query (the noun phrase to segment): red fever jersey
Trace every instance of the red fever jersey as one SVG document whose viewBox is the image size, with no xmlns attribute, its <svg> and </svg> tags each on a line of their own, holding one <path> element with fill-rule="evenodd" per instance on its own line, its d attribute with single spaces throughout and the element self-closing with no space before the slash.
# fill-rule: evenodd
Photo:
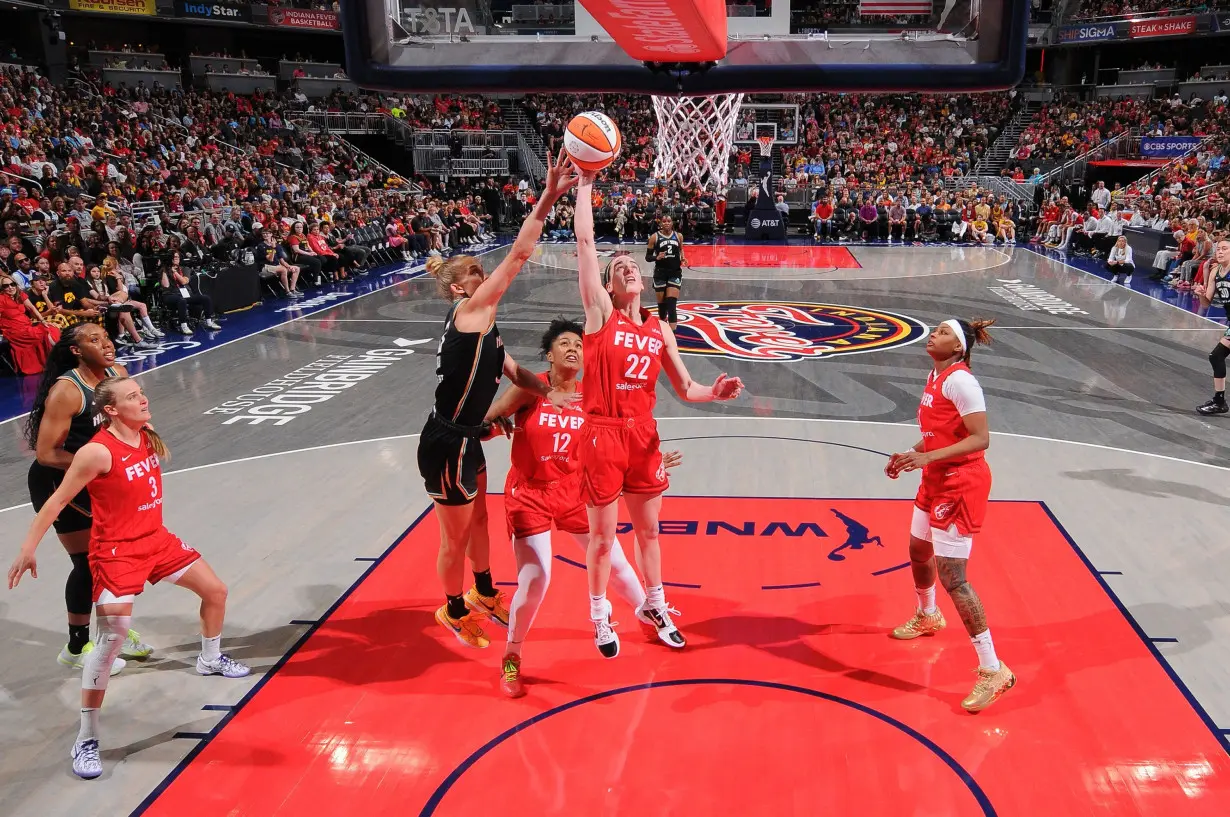
<svg viewBox="0 0 1230 817">
<path fill-rule="evenodd" d="M 969 436 L 957 403 L 944 394 L 945 382 L 954 377 L 976 386 L 973 376 L 966 364 L 957 362 L 938 374 L 934 370 L 929 374 L 918 412 L 918 421 L 922 434 L 924 451 L 934 451 L 957 443 Z M 927 470 L 947 469 L 984 458 L 984 452 L 978 451 L 959 458 L 947 460 L 927 466 Z M 985 404 L 980 408 L 985 412 Z"/>
<path fill-rule="evenodd" d="M 586 415 L 626 418 L 651 415 L 656 403 L 656 388 L 664 345 L 662 330 L 658 317 L 643 308 L 639 311 L 643 323 L 639 326 L 618 311 L 614 311 L 600 331 L 583 336 L 583 345 L 585 372 L 582 406 Z"/>
<path fill-rule="evenodd" d="M 136 448 L 124 443 L 104 428 L 99 430 L 90 441 L 107 447 L 113 456 L 110 472 L 93 480 L 88 484 L 93 516 L 91 540 L 111 543 L 131 541 L 144 538 L 163 530 L 161 468 L 143 432 L 141 446 Z"/>
<path fill-rule="evenodd" d="M 511 447 L 512 468 L 519 480 L 546 482 L 558 480 L 575 471 L 579 465 L 576 454 L 580 444 L 585 418 L 583 411 L 575 405 L 559 410 L 543 397 L 516 413 L 516 428 Z M 548 383 L 548 374 L 540 373 L 539 379 Z"/>
</svg>

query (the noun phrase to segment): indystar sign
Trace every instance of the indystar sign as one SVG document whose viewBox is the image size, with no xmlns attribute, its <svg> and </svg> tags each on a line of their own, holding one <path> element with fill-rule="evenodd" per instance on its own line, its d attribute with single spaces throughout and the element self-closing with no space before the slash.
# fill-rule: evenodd
<svg viewBox="0 0 1230 817">
<path fill-rule="evenodd" d="M 185 0 L 178 0 L 176 4 L 176 13 L 179 17 L 231 22 L 251 22 L 250 6 L 225 2 L 189 2 Z"/>
</svg>

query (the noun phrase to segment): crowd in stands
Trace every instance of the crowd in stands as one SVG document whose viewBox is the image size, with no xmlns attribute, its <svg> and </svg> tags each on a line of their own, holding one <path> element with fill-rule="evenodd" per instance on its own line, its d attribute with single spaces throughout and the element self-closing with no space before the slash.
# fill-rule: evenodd
<svg viewBox="0 0 1230 817">
<path fill-rule="evenodd" d="M 1070 14 L 1068 18 L 1075 20 L 1143 14 L 1183 14 L 1225 10 L 1230 8 L 1230 0 L 1081 0 L 1078 8 Z"/>
</svg>

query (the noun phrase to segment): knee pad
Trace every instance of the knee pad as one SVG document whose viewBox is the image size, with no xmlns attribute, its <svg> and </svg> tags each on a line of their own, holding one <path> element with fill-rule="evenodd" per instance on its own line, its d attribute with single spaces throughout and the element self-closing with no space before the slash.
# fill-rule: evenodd
<svg viewBox="0 0 1230 817">
<path fill-rule="evenodd" d="M 88 657 L 84 665 L 82 679 L 82 689 L 103 690 L 107 688 L 114 660 L 118 657 L 131 625 L 131 616 L 98 616 L 97 620 L 100 632 L 94 649 Z"/>
<path fill-rule="evenodd" d="M 86 553 L 69 554 L 73 565 L 66 582 L 65 591 L 66 608 L 68 613 L 74 615 L 90 615 L 93 605 L 92 578 Z"/>
<path fill-rule="evenodd" d="M 1225 378 L 1227 375 L 1227 366 L 1226 361 L 1228 356 L 1230 356 L 1230 348 L 1219 342 L 1212 352 L 1210 353 L 1209 358 L 1213 371 L 1214 378 Z"/>
<path fill-rule="evenodd" d="M 670 323 L 677 323 L 677 298 L 673 297 L 665 297 L 662 305 L 665 306 L 667 311 L 667 315 L 666 320 Z"/>
</svg>

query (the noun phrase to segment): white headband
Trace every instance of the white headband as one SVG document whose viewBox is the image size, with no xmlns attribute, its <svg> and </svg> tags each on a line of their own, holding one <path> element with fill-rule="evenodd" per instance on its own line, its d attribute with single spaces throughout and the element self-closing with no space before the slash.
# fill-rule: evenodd
<svg viewBox="0 0 1230 817">
<path fill-rule="evenodd" d="M 959 322 L 954 319 L 949 319 L 942 322 L 942 325 L 948 326 L 961 342 L 962 351 L 968 350 L 967 340 L 964 332 Z"/>
</svg>

